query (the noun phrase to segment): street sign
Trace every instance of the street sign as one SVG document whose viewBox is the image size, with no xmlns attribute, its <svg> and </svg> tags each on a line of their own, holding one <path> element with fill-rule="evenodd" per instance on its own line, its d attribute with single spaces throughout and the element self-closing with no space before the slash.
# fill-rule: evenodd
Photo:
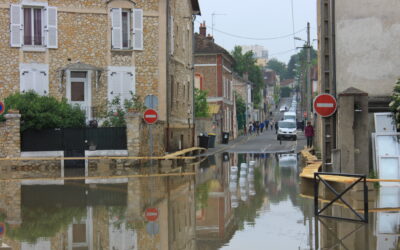
<svg viewBox="0 0 400 250">
<path fill-rule="evenodd" d="M 5 111 L 5 106 L 3 102 L 0 102 L 0 115 L 4 113 Z"/>
<path fill-rule="evenodd" d="M 6 228 L 5 223 L 1 222 L 0 223 L 0 238 L 3 237 L 6 231 Z"/>
<path fill-rule="evenodd" d="M 159 224 L 155 222 L 148 222 L 146 226 L 146 230 L 148 234 L 153 235 L 155 235 L 159 233 Z"/>
<path fill-rule="evenodd" d="M 148 221 L 153 221 L 157 220 L 158 216 L 158 209 L 156 208 L 147 208 L 145 211 L 145 216 Z"/>
<path fill-rule="evenodd" d="M 153 109 L 147 109 L 144 113 L 143 117 L 146 123 L 148 124 L 152 124 L 156 123 L 158 119 L 158 115 L 157 111 L 156 111 Z"/>
<path fill-rule="evenodd" d="M 314 100 L 313 106 L 316 113 L 323 117 L 328 117 L 335 113 L 337 107 L 337 103 L 335 98 L 332 95 L 328 94 L 319 94 Z"/>
</svg>

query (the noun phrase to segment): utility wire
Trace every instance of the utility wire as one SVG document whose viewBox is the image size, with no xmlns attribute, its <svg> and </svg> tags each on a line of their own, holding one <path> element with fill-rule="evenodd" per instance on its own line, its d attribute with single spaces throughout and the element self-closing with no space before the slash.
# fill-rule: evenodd
<svg viewBox="0 0 400 250">
<path fill-rule="evenodd" d="M 214 31 L 216 31 L 223 34 L 237 38 L 245 39 L 250 40 L 273 40 L 285 38 L 293 36 L 293 35 L 301 32 L 307 29 L 305 28 L 303 28 L 297 31 L 286 35 L 276 36 L 277 37 L 262 38 L 250 37 L 238 35 L 230 33 L 214 28 Z M 198 23 L 202 23 L 200 21 L 196 20 Z M 210 27 L 206 25 L 207 28 L 212 28 Z"/>
<path fill-rule="evenodd" d="M 278 52 L 270 54 L 269 56 L 272 56 L 284 54 L 294 51 L 298 50 L 295 48 L 296 49 L 292 49 Z"/>
<path fill-rule="evenodd" d="M 294 50 L 296 48 L 296 44 L 295 37 L 294 39 L 296 33 L 295 32 L 295 28 L 294 13 L 294 9 L 293 0 L 291 0 L 291 7 L 292 23 L 293 39 Z"/>
</svg>

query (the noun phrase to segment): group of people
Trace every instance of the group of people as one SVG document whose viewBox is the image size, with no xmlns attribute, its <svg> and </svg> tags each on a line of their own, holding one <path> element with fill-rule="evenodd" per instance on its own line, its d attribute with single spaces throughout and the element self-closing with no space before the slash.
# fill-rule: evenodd
<svg viewBox="0 0 400 250">
<path fill-rule="evenodd" d="M 254 134 L 258 135 L 264 131 L 264 130 L 267 131 L 270 127 L 270 131 L 275 129 L 276 134 L 278 130 L 278 121 L 273 120 L 269 121 L 270 120 L 266 120 L 263 122 L 256 121 L 252 122 L 249 122 L 248 126 L 244 128 L 244 133 L 247 134 L 247 133 L 250 135 Z M 304 131 L 307 141 L 307 147 L 312 147 L 312 145 L 314 134 L 314 129 L 310 122 L 307 122 L 307 125 L 304 129 L 304 124 L 303 122 L 298 122 L 297 126 Z"/>
<path fill-rule="evenodd" d="M 270 120 L 266 120 L 263 122 L 258 121 L 250 122 L 249 123 L 247 127 L 244 132 L 249 134 L 250 135 L 254 134 L 258 135 L 269 129 L 273 130 L 274 128 L 277 132 L 278 128 L 278 122 L 274 120 L 268 121 Z"/>
</svg>

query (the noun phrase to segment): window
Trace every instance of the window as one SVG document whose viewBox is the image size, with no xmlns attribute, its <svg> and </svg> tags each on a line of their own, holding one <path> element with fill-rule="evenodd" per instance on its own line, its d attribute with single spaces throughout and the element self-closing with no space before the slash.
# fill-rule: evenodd
<svg viewBox="0 0 400 250">
<path fill-rule="evenodd" d="M 85 100 L 85 87 L 87 76 L 86 78 L 87 72 L 83 71 L 72 71 L 71 74 L 71 101 L 74 102 L 84 102 Z"/>
<path fill-rule="evenodd" d="M 58 48 L 57 14 L 57 8 L 47 6 L 47 3 L 32 2 L 28 5 L 11 5 L 10 10 L 10 32 L 11 34 L 10 39 L 11 47 L 17 47 L 28 46 L 26 47 L 38 46 L 50 48 Z"/>
<path fill-rule="evenodd" d="M 41 95 L 47 95 L 49 91 L 48 64 L 20 64 L 20 92 L 23 93 L 32 90 Z"/>
<path fill-rule="evenodd" d="M 112 40 L 112 49 L 128 49 L 143 50 L 143 13 L 142 9 L 133 9 L 135 10 L 117 8 L 113 8 L 111 11 Z"/>
<path fill-rule="evenodd" d="M 108 82 L 108 100 L 111 101 L 116 97 L 120 97 L 122 105 L 125 100 L 131 99 L 133 94 L 135 94 L 135 74 L 134 76 L 135 68 L 133 67 L 119 67 L 113 66 L 115 67 L 109 67 Z"/>
<path fill-rule="evenodd" d="M 43 23 L 42 21 L 43 17 L 43 13 L 42 8 L 24 8 L 23 10 L 24 30 L 24 45 L 43 45 L 44 40 L 43 37 Z"/>
</svg>

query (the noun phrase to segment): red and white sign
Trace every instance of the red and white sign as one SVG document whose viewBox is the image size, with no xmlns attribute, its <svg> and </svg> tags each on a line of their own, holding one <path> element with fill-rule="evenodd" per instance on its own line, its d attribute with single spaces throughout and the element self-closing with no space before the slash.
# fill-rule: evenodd
<svg viewBox="0 0 400 250">
<path fill-rule="evenodd" d="M 158 216 L 158 209 L 156 208 L 147 208 L 145 211 L 145 216 L 148 221 L 153 221 L 157 220 Z"/>
<path fill-rule="evenodd" d="M 319 94 L 314 100 L 313 106 L 316 113 L 323 117 L 328 117 L 335 113 L 337 107 L 337 103 L 335 98 L 332 95 L 328 94 Z"/>
<path fill-rule="evenodd" d="M 156 123 L 158 119 L 158 115 L 157 111 L 156 111 L 153 109 L 147 109 L 144 113 L 143 117 L 146 123 L 151 124 L 152 124 Z"/>
<path fill-rule="evenodd" d="M 5 111 L 5 106 L 3 102 L 0 102 L 0 115 L 4 113 Z"/>
</svg>

